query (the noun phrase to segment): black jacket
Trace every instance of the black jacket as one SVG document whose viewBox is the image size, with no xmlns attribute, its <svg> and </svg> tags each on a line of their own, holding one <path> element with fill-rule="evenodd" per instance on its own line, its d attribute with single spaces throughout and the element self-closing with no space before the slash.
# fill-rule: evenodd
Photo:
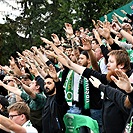
<svg viewBox="0 0 133 133">
<path fill-rule="evenodd" d="M 56 82 L 55 84 L 56 86 L 56 94 L 52 96 L 48 96 L 46 102 L 46 104 L 43 111 L 42 122 L 43 129 L 43 133 L 64 133 L 65 131 L 65 126 L 63 120 L 63 118 L 68 109 L 68 107 L 67 103 L 65 99 L 64 90 L 62 84 L 60 82 Z"/>
<path fill-rule="evenodd" d="M 101 84 L 99 87 L 99 89 L 103 92 L 106 97 L 104 100 L 104 107 L 106 108 L 103 108 L 108 110 L 105 112 L 104 113 L 103 119 L 104 123 L 104 131 L 107 133 L 122 133 L 123 129 L 124 131 L 125 124 L 128 118 L 130 113 L 130 109 L 128 109 L 124 106 L 124 102 L 127 95 L 122 92 L 121 91 L 110 86 Z M 116 116 L 115 114 L 117 114 L 117 118 Z"/>
<path fill-rule="evenodd" d="M 103 132 L 108 133 L 122 133 L 122 132 L 124 129 L 128 116 L 128 114 L 122 110 L 120 110 L 122 109 L 113 102 L 115 101 L 113 101 L 106 95 L 105 94 L 103 105 L 102 111 L 103 127 Z M 87 78 L 91 77 L 89 76 L 91 75 L 99 79 L 102 83 L 107 85 L 107 84 L 114 88 L 118 88 L 119 89 L 115 84 L 116 83 L 111 82 L 109 83 L 106 78 L 106 75 L 104 74 L 102 74 L 96 71 L 86 68 L 83 73 L 83 76 Z M 126 75 L 130 76 L 132 72 L 130 71 L 126 73 L 128 74 Z"/>
</svg>

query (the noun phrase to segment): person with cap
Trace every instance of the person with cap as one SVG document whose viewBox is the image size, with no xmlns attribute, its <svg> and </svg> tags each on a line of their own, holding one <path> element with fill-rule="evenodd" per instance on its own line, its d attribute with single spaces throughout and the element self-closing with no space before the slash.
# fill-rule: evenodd
<svg viewBox="0 0 133 133">
<path fill-rule="evenodd" d="M 0 128 L 8 132 L 9 133 L 9 132 L 12 133 L 38 133 L 38 132 L 32 125 L 29 119 L 30 117 L 30 110 L 27 104 L 23 102 L 17 102 L 13 104 L 8 107 L 9 117 L 10 118 L 3 117 L 5 116 L 0 115 Z"/>
<path fill-rule="evenodd" d="M 35 71 L 34 72 L 35 79 L 32 81 L 31 82 L 30 86 L 28 86 L 24 84 L 18 79 L 16 77 L 16 79 L 19 83 L 20 85 L 21 83 L 21 89 L 20 89 L 16 87 L 12 87 L 3 83 L 4 82 L 0 81 L 0 86 L 2 86 L 9 91 L 10 91 L 21 97 L 28 105 L 30 108 L 30 119 L 32 124 L 38 131 L 40 133 L 42 132 L 42 110 L 46 102 L 46 98 L 44 94 L 42 92 L 44 89 L 44 80 L 39 76 L 39 72 L 35 69 L 31 71 Z"/>
<path fill-rule="evenodd" d="M 6 117 L 8 117 L 8 113 L 7 108 L 9 105 L 9 103 L 7 99 L 2 95 L 0 95 L 0 115 L 2 115 Z M 7 133 L 7 132 L 1 129 L 0 128 L 0 133 Z"/>
</svg>

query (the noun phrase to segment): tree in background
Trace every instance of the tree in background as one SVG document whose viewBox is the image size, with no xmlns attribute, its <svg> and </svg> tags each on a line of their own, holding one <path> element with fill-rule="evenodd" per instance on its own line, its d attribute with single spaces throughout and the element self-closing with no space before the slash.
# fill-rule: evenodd
<svg viewBox="0 0 133 133">
<path fill-rule="evenodd" d="M 87 27 L 91 29 L 92 27 L 92 19 L 96 20 L 100 18 L 102 16 L 132 1 L 127 0 L 127 1 L 120 0 L 67 0 L 21 0 L 17 1 L 22 4 L 21 5 L 23 9 L 21 15 L 14 20 L 11 20 L 8 15 L 6 18 L 7 22 L 5 24 L 1 24 L 0 27 L 0 33 L 1 31 L 0 40 L 0 48 L 1 52 L 0 64 L 6 64 L 8 61 L 8 57 L 17 51 L 21 51 L 27 48 L 28 49 L 33 45 L 37 45 L 38 47 L 41 43 L 40 38 L 40 36 L 44 36 L 49 39 L 50 39 L 50 34 L 55 33 L 60 36 L 64 36 L 64 32 L 63 27 L 65 22 L 69 22 L 73 25 L 74 29 L 77 29 L 82 26 L 82 27 L 86 28 Z M 18 33 L 20 33 L 24 35 L 24 37 L 19 36 Z"/>
</svg>

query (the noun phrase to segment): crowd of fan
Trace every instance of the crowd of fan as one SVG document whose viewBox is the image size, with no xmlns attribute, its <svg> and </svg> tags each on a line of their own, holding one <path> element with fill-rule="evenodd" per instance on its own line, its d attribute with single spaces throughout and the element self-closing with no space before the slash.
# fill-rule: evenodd
<svg viewBox="0 0 133 133">
<path fill-rule="evenodd" d="M 8 66 L 0 66 L 0 115 L 0 133 L 10 132 L 21 133 L 65 133 L 67 127 L 66 124 L 67 119 L 64 117 L 66 113 L 75 114 L 82 116 L 88 116 L 97 122 L 96 130 L 88 125 L 79 122 L 76 130 L 82 133 L 87 133 L 91 132 L 98 133 L 133 133 L 132 122 L 132 117 L 133 109 L 132 111 L 133 99 L 133 89 L 132 85 L 133 81 L 133 73 L 132 75 L 133 67 L 133 32 L 132 28 L 133 24 L 133 16 L 122 10 L 123 13 L 127 16 L 126 19 L 114 13 L 112 22 L 108 22 L 106 15 L 104 22 L 92 20 L 94 27 L 93 31 L 84 27 L 74 30 L 71 24 L 65 23 L 64 27 L 66 38 L 58 37 L 54 32 L 51 36 L 51 40 L 41 37 L 43 43 L 38 49 L 36 46 L 32 46 L 30 50 L 26 49 L 22 53 L 16 52 L 16 57 L 10 57 L 9 61 L 10 65 Z M 122 22 L 119 21 L 120 18 Z"/>
</svg>

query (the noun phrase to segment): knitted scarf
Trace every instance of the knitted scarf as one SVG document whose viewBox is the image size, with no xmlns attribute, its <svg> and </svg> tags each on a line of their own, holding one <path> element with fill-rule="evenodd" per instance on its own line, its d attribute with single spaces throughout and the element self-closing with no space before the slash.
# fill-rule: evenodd
<svg viewBox="0 0 133 133">
<path fill-rule="evenodd" d="M 73 86 L 74 75 L 74 71 L 72 70 L 70 70 L 66 78 L 66 80 L 63 87 L 65 88 L 66 92 L 66 101 L 68 102 L 72 102 L 73 100 L 73 88 L 72 90 Z M 84 109 L 89 109 L 90 102 L 89 89 L 89 84 L 87 79 L 85 77 L 83 81 L 84 95 Z M 81 77 L 80 75 L 80 79 L 81 81 Z"/>
</svg>

